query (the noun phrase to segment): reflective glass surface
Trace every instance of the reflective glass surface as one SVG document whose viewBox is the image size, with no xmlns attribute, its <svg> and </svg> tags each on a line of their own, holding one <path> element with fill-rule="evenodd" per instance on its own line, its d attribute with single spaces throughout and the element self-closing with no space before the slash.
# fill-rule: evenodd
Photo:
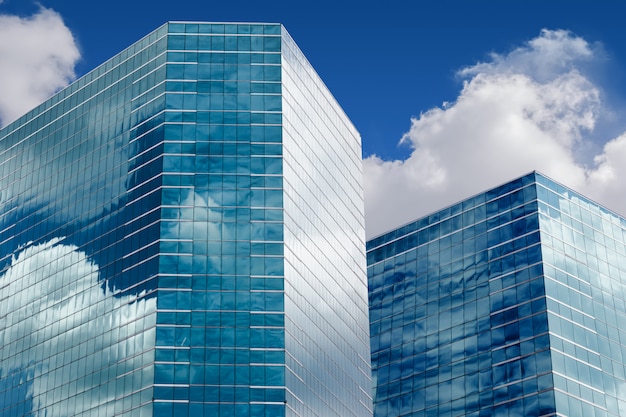
<svg viewBox="0 0 626 417">
<path fill-rule="evenodd" d="M 626 416 L 626 307 L 626 220 L 593 202 L 540 176 L 538 193 L 546 294 L 556 403 L 557 411 L 563 415 L 574 416 Z"/>
<path fill-rule="evenodd" d="M 537 173 L 531 174 L 469 199 L 376 238 L 368 242 L 368 265 L 375 416 L 626 416 L 625 334 L 620 323 L 625 322 L 626 246 L 626 220 Z"/>
<path fill-rule="evenodd" d="M 555 411 L 549 339 L 541 251 L 535 175 L 530 175 L 474 197 L 371 240 L 368 244 L 368 265 L 373 373 L 375 390 L 375 416 L 468 416 L 549 415 Z"/>
<path fill-rule="evenodd" d="M 359 135 L 282 26 L 274 24 L 168 23 L 0 131 L 0 376 L 0 416 L 293 416 L 371 416 L 369 342 Z"/>
<path fill-rule="evenodd" d="M 186 24 L 171 23 L 169 27 L 165 89 L 159 269 L 155 361 L 154 416 L 188 415 L 245 416 L 285 415 L 285 357 L 283 163 L 282 153 L 281 25 Z"/>
<path fill-rule="evenodd" d="M 285 236 L 285 315 L 287 362 L 286 382 L 289 388 L 287 399 L 292 416 L 331 416 L 352 417 L 372 415 L 366 270 L 364 236 L 364 214 L 361 179 L 361 144 L 359 135 L 290 37 L 284 36 L 283 42 L 284 186 Z"/>
<path fill-rule="evenodd" d="M 151 416 L 155 366 L 156 302 L 158 270 L 161 162 L 155 155 L 161 152 L 162 144 L 156 138 L 163 133 L 164 82 L 167 40 L 164 26 L 132 46 L 18 120 L 0 130 L 0 416 Z"/>
</svg>

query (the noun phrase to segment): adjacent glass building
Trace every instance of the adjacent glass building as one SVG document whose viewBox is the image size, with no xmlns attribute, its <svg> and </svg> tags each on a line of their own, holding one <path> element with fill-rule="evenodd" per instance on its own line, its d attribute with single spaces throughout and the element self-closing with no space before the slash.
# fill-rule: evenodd
<svg viewBox="0 0 626 417">
<path fill-rule="evenodd" d="M 372 416 L 360 136 L 283 27 L 277 24 L 167 23 L 13 123 L 0 130 L 0 416 L 231 416 L 271 417 L 294 416 Z"/>
<path fill-rule="evenodd" d="M 368 265 L 375 416 L 548 416 L 595 417 L 626 416 L 626 220 L 593 202 L 536 172 L 471 198 L 368 241 Z"/>
</svg>

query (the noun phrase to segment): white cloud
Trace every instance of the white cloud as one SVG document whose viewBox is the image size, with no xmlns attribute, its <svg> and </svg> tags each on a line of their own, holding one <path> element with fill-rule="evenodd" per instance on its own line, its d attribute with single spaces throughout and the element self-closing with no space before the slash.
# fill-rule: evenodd
<svg viewBox="0 0 626 417">
<path fill-rule="evenodd" d="M 626 213 L 626 197 L 619 179 L 626 175 L 626 134 L 607 142 L 599 155 L 586 154 L 594 147 L 590 138 L 605 110 L 600 87 L 596 85 L 584 74 L 593 61 L 601 59 L 601 49 L 566 31 L 543 30 L 537 38 L 505 55 L 493 54 L 491 62 L 481 63 L 461 70 L 458 76 L 467 77 L 455 103 L 432 109 L 413 119 L 409 130 L 401 140 L 411 145 L 412 153 L 407 160 L 384 161 L 374 155 L 364 160 L 366 203 L 366 217 L 368 238 L 533 170 L 537 170 L 619 212 Z"/>
<path fill-rule="evenodd" d="M 48 242 L 24 247 L 13 257 L 7 270 L 0 277 L 0 315 L 2 322 L 0 329 L 0 344 L 4 347 L 0 365 L 0 372 L 3 376 L 16 372 L 23 381 L 28 381 L 27 399 L 32 400 L 32 412 L 37 416 L 60 417 L 80 414 L 114 399 L 116 394 L 108 385 L 115 383 L 116 371 L 112 382 L 109 376 L 100 379 L 100 374 L 106 375 L 110 368 L 137 369 L 141 367 L 142 355 L 136 355 L 144 350 L 144 333 L 135 331 L 143 326 L 152 327 L 142 316 L 155 310 L 155 299 L 141 298 L 133 302 L 131 296 L 115 297 L 102 286 L 97 265 L 75 246 L 62 244 L 62 239 L 56 238 Z M 58 392 L 68 394 L 62 396 L 49 394 L 50 387 L 61 388 Z M 138 378 L 137 373 L 130 378 Z"/>
<path fill-rule="evenodd" d="M 587 41 L 564 30 L 548 30 L 544 29 L 537 38 L 533 39 L 523 46 L 515 49 L 507 54 L 492 53 L 490 62 L 477 64 L 463 69 L 459 71 L 459 76 L 466 77 L 481 74 L 502 74 L 523 73 L 540 82 L 547 82 L 563 74 L 581 67 L 597 58 L 601 52 L 599 45 L 590 45 Z"/>
<path fill-rule="evenodd" d="M 0 124 L 4 126 L 50 97 L 53 93 L 66 86 L 75 79 L 74 67 L 80 56 L 78 48 L 70 30 L 66 27 L 60 15 L 53 10 L 41 8 L 35 15 L 25 18 L 9 15 L 0 15 L 0 92 Z"/>
</svg>

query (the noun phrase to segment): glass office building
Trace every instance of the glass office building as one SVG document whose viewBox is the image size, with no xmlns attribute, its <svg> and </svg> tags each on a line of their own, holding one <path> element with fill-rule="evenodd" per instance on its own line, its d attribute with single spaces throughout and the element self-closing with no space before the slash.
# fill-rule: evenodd
<svg viewBox="0 0 626 417">
<path fill-rule="evenodd" d="M 375 416 L 567 416 L 594 417 L 626 416 L 626 220 L 593 202 L 536 172 L 466 200 L 368 241 L 368 265 Z"/>
<path fill-rule="evenodd" d="M 360 136 L 283 27 L 277 24 L 167 23 L 0 131 L 0 416 L 231 416 L 271 417 L 294 416 L 372 416 Z"/>
</svg>

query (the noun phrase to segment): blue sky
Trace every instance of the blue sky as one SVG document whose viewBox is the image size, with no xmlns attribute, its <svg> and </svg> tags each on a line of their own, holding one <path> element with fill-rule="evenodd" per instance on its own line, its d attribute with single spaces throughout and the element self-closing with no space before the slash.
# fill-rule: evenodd
<svg viewBox="0 0 626 417">
<path fill-rule="evenodd" d="M 0 16 L 31 19 L 44 8 L 56 12 L 72 35 L 81 57 L 73 62 L 75 75 L 82 75 L 168 20 L 239 21 L 263 21 L 283 23 L 362 134 L 365 163 L 366 211 L 370 236 L 534 169 L 587 194 L 624 215 L 626 202 L 610 196 L 621 191 L 616 182 L 621 164 L 614 153 L 607 156 L 605 146 L 626 132 L 626 28 L 623 24 L 626 4 L 616 1 L 538 1 L 534 0 L 484 1 L 367 1 L 193 1 L 157 2 L 141 0 L 86 3 L 73 0 L 0 0 Z M 550 157 L 532 154 L 520 156 L 519 163 L 497 163 L 498 155 L 517 156 L 518 143 L 506 137 L 531 137 L 526 146 L 547 151 Z M 513 120 L 510 124 L 496 123 L 487 116 L 498 112 L 485 103 L 497 98 L 509 104 L 507 97 L 519 97 L 519 101 L 500 115 L 498 121 Z M 484 149 L 485 159 L 479 156 L 464 165 L 450 156 L 464 145 Z M 481 128 L 462 124 L 471 116 L 476 120 L 485 117 Z M 494 136 L 503 142 L 486 142 L 481 138 Z M 466 175 L 454 168 L 462 165 Z M 0 21 L 0 44 L 3 35 Z"/>
</svg>

